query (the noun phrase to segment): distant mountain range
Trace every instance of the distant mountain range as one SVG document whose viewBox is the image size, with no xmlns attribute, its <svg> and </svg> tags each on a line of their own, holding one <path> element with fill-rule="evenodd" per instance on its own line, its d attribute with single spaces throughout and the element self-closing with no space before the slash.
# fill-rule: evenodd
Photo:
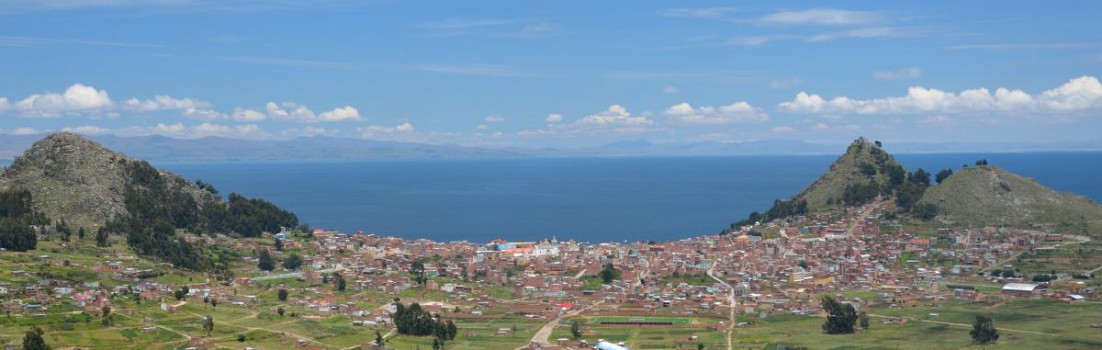
<svg viewBox="0 0 1102 350">
<path fill-rule="evenodd" d="M 816 155 L 837 154 L 846 151 L 847 143 L 827 143 L 791 140 L 762 140 L 739 142 L 660 143 L 643 140 L 622 141 L 594 147 L 572 148 L 509 148 L 475 147 L 450 144 L 435 144 L 377 141 L 348 138 L 326 137 L 306 137 L 289 140 L 245 140 L 217 137 L 194 139 L 179 139 L 161 136 L 120 137 L 108 135 L 88 136 L 106 147 L 132 157 L 161 162 L 280 161 L 293 161 L 440 158 L 558 157 L 563 156 L 731 156 L 754 155 Z M 967 142 L 921 143 L 892 142 L 893 153 L 1026 152 L 1059 151 L 1102 151 L 1102 140 L 1050 143 L 1028 142 Z M 5 135 L 0 138 L 0 162 L 9 162 L 44 135 Z"/>
</svg>

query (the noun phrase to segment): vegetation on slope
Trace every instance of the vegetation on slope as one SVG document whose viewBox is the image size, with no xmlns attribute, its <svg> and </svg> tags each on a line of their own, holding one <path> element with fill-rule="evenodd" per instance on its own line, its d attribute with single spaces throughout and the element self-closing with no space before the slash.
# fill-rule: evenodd
<svg viewBox="0 0 1102 350">
<path fill-rule="evenodd" d="M 1034 180 L 1013 174 L 1001 168 L 981 162 L 978 166 L 964 168 L 945 179 L 939 185 L 931 187 L 922 197 L 919 203 L 935 205 L 940 209 L 944 220 L 966 225 L 1000 225 L 1026 227 L 1041 225 L 1060 229 L 1065 232 L 1082 233 L 1097 235 L 1102 231 L 1102 206 L 1087 198 L 1071 194 L 1060 193 L 1039 184 Z"/>
</svg>

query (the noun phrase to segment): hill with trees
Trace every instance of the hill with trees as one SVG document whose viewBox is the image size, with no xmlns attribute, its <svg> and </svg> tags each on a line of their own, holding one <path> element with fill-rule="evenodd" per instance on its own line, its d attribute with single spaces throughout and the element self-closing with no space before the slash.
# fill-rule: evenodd
<svg viewBox="0 0 1102 350">
<path fill-rule="evenodd" d="M 125 236 L 127 242 L 139 255 L 167 260 L 178 267 L 201 270 L 216 266 L 199 248 L 176 236 L 181 232 L 220 234 L 244 237 L 257 237 L 263 232 L 276 232 L 282 227 L 298 226 L 298 216 L 262 199 L 250 199 L 234 193 L 225 201 L 213 185 L 199 181 L 193 182 L 164 170 L 157 169 L 147 162 L 126 157 L 82 136 L 70 133 L 55 133 L 37 141 L 0 174 L 0 191 L 5 194 L 0 205 L 0 213 L 13 212 L 8 218 L 0 219 L 0 229 L 9 226 L 8 222 L 17 218 L 20 227 L 53 223 L 51 230 L 70 232 L 95 232 L 98 242 L 100 236 L 113 234 Z"/>
<path fill-rule="evenodd" d="M 955 172 L 951 168 L 932 173 L 920 168 L 909 172 L 884 150 L 880 142 L 858 137 L 820 178 L 790 199 L 777 199 L 771 208 L 763 213 L 753 212 L 745 219 L 735 223 L 725 232 L 745 226 L 800 215 L 824 212 L 863 205 L 875 200 L 884 200 L 894 204 L 894 213 L 928 221 L 932 220 L 969 226 L 1056 227 L 1062 232 L 1097 234 L 1102 231 L 1102 206 L 1087 198 L 1071 194 L 1059 193 L 1032 180 L 991 165 L 984 159 L 976 161 L 973 167 L 966 167 Z"/>
<path fill-rule="evenodd" d="M 1002 168 L 981 161 L 980 165 L 964 168 L 945 178 L 943 182 L 930 188 L 918 203 L 936 206 L 940 211 L 939 220 L 965 225 L 1000 225 L 1020 227 L 1042 226 L 1059 228 L 1063 232 L 1097 234 L 1102 231 L 1102 206 L 1088 198 L 1072 194 L 1058 192 L 1042 185 L 1034 180 L 1011 173 Z"/>
</svg>

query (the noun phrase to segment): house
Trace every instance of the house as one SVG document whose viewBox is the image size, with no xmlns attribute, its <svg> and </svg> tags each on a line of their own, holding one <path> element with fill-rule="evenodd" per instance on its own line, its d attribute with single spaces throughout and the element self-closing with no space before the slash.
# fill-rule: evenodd
<svg viewBox="0 0 1102 350">
<path fill-rule="evenodd" d="M 1002 287 L 1002 294 L 1010 296 L 1027 297 L 1038 295 L 1043 288 L 1042 285 L 1033 283 L 1008 283 Z"/>
</svg>

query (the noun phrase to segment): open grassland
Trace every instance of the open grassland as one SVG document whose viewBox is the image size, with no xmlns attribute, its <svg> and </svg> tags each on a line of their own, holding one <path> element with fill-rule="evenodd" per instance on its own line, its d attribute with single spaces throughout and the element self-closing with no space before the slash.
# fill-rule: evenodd
<svg viewBox="0 0 1102 350">
<path fill-rule="evenodd" d="M 696 349 L 697 344 L 704 344 L 706 349 L 726 349 L 723 331 L 700 328 L 674 328 L 625 326 L 619 327 L 593 327 L 603 321 L 612 321 L 616 322 L 633 321 L 673 322 L 678 325 L 698 324 L 703 327 L 716 324 L 718 320 L 707 318 L 669 317 L 619 317 L 598 316 L 594 317 L 579 317 L 569 318 L 560 323 L 551 334 L 550 339 L 554 344 L 558 339 L 574 339 L 569 329 L 574 320 L 580 321 L 583 334 L 583 338 L 594 344 L 599 338 L 614 342 L 623 341 L 630 349 L 658 349 L 687 348 Z"/>
<path fill-rule="evenodd" d="M 1001 335 L 997 344 L 987 345 L 986 349 L 1083 349 L 1102 348 L 1102 329 L 1091 328 L 1090 325 L 1102 322 L 1102 303 L 1067 304 L 1045 300 L 1022 300 L 994 306 L 972 303 L 950 302 L 932 307 L 867 310 L 872 315 L 870 329 L 847 335 L 826 335 L 819 330 L 824 319 L 815 317 L 783 315 L 760 319 L 744 319 L 756 323 L 754 327 L 739 328 L 736 333 L 737 348 L 780 348 L 784 346 L 801 346 L 810 349 L 984 349 L 979 345 L 972 345 L 969 333 L 976 314 L 991 315 Z M 905 324 L 889 324 L 884 322 L 891 317 L 901 317 L 909 319 Z M 937 314 L 936 318 L 931 317 L 931 313 Z"/>
<path fill-rule="evenodd" d="M 480 350 L 513 349 L 528 344 L 534 334 L 549 320 L 537 320 L 533 321 L 520 317 L 508 317 L 501 319 L 466 319 L 456 323 L 459 331 L 455 339 L 447 343 L 447 349 L 465 349 Z M 388 346 L 400 350 L 412 350 L 418 347 L 425 350 L 432 349 L 432 337 L 395 336 L 388 341 Z M 511 329 L 505 334 L 498 334 L 499 329 Z M 516 332 L 511 331 L 515 326 Z"/>
</svg>

